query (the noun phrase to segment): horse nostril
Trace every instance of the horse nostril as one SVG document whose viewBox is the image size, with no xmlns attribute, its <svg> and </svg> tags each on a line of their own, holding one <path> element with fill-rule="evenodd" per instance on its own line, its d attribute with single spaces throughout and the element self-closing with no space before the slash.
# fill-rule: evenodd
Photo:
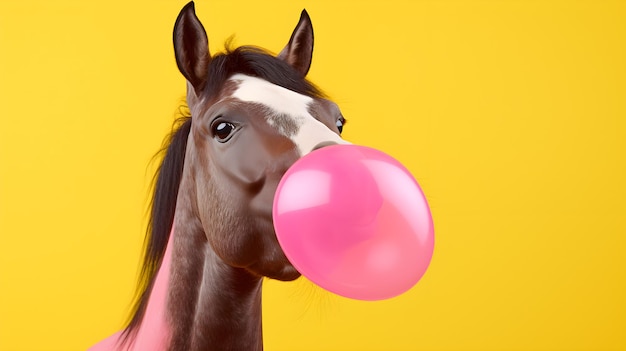
<svg viewBox="0 0 626 351">
<path fill-rule="evenodd" d="M 329 146 L 333 145 L 337 145 L 338 143 L 331 141 L 325 141 L 318 144 L 314 147 L 313 147 L 312 151 L 318 150 L 318 149 Z"/>
</svg>

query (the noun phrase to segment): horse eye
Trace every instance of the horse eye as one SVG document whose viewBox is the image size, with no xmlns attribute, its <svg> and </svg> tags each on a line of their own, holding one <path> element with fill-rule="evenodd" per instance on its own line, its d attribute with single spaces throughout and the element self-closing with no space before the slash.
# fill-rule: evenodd
<svg viewBox="0 0 626 351">
<path fill-rule="evenodd" d="M 341 118 L 337 120 L 336 125 L 338 129 L 340 134 L 342 133 L 344 125 L 345 125 L 345 119 Z"/>
<path fill-rule="evenodd" d="M 215 124 L 212 131 L 214 136 L 219 140 L 217 141 L 223 142 L 227 141 L 230 136 L 231 136 L 235 129 L 235 125 L 231 123 L 227 122 L 220 122 Z"/>
</svg>

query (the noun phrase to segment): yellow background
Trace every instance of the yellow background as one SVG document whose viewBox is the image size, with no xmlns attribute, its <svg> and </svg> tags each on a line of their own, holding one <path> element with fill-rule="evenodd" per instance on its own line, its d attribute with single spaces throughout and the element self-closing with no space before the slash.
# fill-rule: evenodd
<svg viewBox="0 0 626 351">
<path fill-rule="evenodd" d="M 278 52 L 286 42 L 304 6 L 312 17 L 317 41 L 310 77 L 336 99 L 349 121 L 344 137 L 354 142 L 382 149 L 406 164 L 420 182 L 431 204 L 436 230 L 435 254 L 429 271 L 413 290 L 397 298 L 380 302 L 352 301 L 331 295 L 303 280 L 292 283 L 267 282 L 264 291 L 264 329 L 266 350 L 626 350 L 626 325 L 626 2 L 622 1 L 232 1 L 200 0 L 195 7 L 208 32 L 213 53 L 235 32 L 237 44 L 256 44 Z M 172 25 L 184 1 L 32 1 L 2 0 L 0 12 L 0 350 L 81 350 L 119 329 L 129 310 L 140 256 L 150 180 L 156 165 L 149 162 L 172 123 L 185 84 L 174 63 L 171 40 Z"/>
</svg>

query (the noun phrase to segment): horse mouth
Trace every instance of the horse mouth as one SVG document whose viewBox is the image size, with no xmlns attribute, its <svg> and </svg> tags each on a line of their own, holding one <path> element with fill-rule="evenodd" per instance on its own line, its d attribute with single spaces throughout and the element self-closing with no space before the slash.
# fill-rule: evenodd
<svg viewBox="0 0 626 351">
<path fill-rule="evenodd" d="M 259 259 L 248 267 L 250 271 L 268 278 L 283 281 L 292 281 L 300 277 L 300 273 L 287 258 L 278 241 L 273 223 L 272 213 L 270 209 L 267 213 L 259 214 L 255 223 L 259 233 L 262 237 L 261 244 L 264 248 L 264 252 Z"/>
<path fill-rule="evenodd" d="M 247 269 L 255 274 L 271 279 L 282 281 L 292 281 L 300 277 L 301 273 L 297 271 L 293 265 L 289 263 L 277 263 L 269 265 L 267 264 L 256 264 L 248 267 Z"/>
<path fill-rule="evenodd" d="M 286 265 L 275 274 L 269 275 L 266 277 L 273 279 L 283 281 L 292 281 L 300 277 L 301 273 L 297 271 L 293 265 L 289 264 L 287 265 Z"/>
</svg>

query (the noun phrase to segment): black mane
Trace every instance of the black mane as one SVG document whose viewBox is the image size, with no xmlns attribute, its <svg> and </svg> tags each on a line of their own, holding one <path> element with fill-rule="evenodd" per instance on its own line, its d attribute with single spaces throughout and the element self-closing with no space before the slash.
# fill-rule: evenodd
<svg viewBox="0 0 626 351">
<path fill-rule="evenodd" d="M 233 75 L 239 73 L 263 79 L 273 84 L 277 85 L 304 95 L 321 98 L 326 97 L 324 93 L 312 83 L 302 77 L 302 75 L 288 64 L 272 55 L 264 49 L 252 46 L 242 46 L 235 49 L 230 49 L 228 44 L 225 52 L 217 54 L 212 57 L 208 70 L 208 79 L 206 84 L 204 93 L 210 96 L 214 96 L 218 94 L 225 82 Z"/>
<path fill-rule="evenodd" d="M 127 344 L 136 334 L 143 319 L 151 292 L 166 249 L 173 223 L 179 186 L 183 175 L 183 169 L 186 146 L 191 127 L 192 119 L 185 105 L 183 116 L 175 121 L 171 134 L 165 140 L 163 149 L 157 155 L 164 152 L 164 157 L 155 177 L 149 224 L 146 233 L 143 262 L 140 274 L 136 296 L 131 315 L 120 340 L 122 344 Z M 235 74 L 243 74 L 256 77 L 304 95 L 321 98 L 325 97 L 324 93 L 289 65 L 260 48 L 245 45 L 232 50 L 227 46 L 226 51 L 213 56 L 209 65 L 207 82 L 203 92 L 211 97 L 217 96 L 227 80 Z"/>
</svg>

